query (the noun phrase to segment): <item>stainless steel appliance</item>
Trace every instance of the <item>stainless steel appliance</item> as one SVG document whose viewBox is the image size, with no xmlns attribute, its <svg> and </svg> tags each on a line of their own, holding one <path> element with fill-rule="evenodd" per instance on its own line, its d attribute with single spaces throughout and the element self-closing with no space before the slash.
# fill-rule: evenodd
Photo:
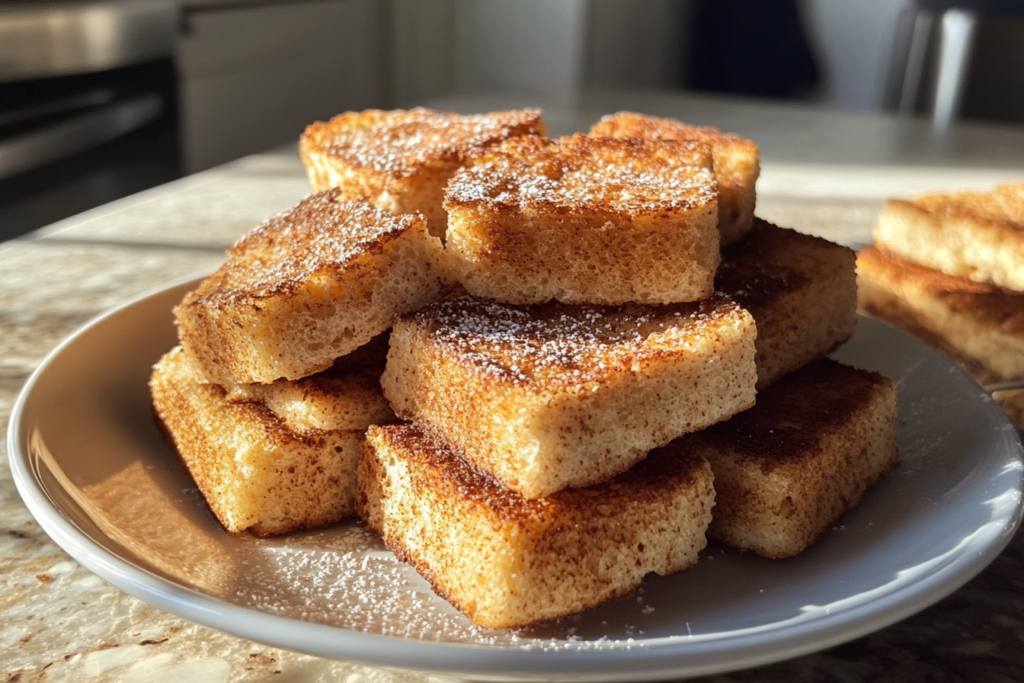
<svg viewBox="0 0 1024 683">
<path fill-rule="evenodd" d="M 85 0 L 77 2 L 27 1 L 0 1 L 0 240 L 12 238 L 70 215 L 178 177 L 181 173 L 178 125 L 178 94 L 173 56 L 179 19 L 179 6 L 172 0 Z"/>
</svg>

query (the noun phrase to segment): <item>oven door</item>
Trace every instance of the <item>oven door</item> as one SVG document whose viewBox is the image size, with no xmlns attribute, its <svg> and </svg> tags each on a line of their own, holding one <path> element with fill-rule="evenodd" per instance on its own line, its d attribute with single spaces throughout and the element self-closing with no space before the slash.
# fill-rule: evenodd
<svg viewBox="0 0 1024 683">
<path fill-rule="evenodd" d="M 96 1 L 0 4 L 0 240 L 12 238 L 71 215 L 179 177 L 178 92 L 172 55 L 177 28 L 177 5 L 159 0 Z"/>
</svg>

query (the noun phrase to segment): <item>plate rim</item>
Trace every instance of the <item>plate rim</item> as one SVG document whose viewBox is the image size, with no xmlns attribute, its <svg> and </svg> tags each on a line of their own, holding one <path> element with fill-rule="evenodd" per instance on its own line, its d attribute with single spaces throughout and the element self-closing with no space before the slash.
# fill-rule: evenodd
<svg viewBox="0 0 1024 683">
<path fill-rule="evenodd" d="M 15 485 L 31 514 L 53 541 L 86 568 L 132 596 L 190 621 L 264 644 L 319 656 L 385 667 L 434 673 L 523 680 L 555 677 L 565 680 L 612 681 L 626 676 L 637 681 L 713 674 L 763 665 L 819 651 L 889 626 L 943 599 L 975 577 L 999 555 L 1013 537 L 1024 513 L 1024 470 L 1017 468 L 1016 508 L 994 541 L 969 556 L 963 553 L 919 579 L 887 588 L 878 598 L 842 609 L 824 623 L 814 618 L 767 629 L 762 633 L 717 634 L 714 638 L 673 636 L 600 649 L 538 650 L 491 647 L 479 644 L 426 641 L 393 635 L 364 632 L 267 613 L 210 596 L 138 567 L 104 548 L 79 527 L 53 501 L 31 467 L 25 411 L 33 390 L 50 365 L 80 338 L 109 319 L 174 290 L 194 285 L 200 278 L 190 275 L 151 289 L 89 319 L 46 355 L 23 385 L 14 404 L 7 430 L 8 457 Z M 1011 428 L 1017 463 L 1024 465 L 1019 433 Z M 907 334 L 883 322 L 874 321 L 900 334 Z M 277 637 L 267 640 L 265 634 L 274 632 Z M 685 651 L 696 646 L 697 655 Z M 720 657 L 729 652 L 728 663 Z M 878 602 L 888 605 L 880 611 Z M 925 349 L 938 353 L 916 340 Z"/>
</svg>

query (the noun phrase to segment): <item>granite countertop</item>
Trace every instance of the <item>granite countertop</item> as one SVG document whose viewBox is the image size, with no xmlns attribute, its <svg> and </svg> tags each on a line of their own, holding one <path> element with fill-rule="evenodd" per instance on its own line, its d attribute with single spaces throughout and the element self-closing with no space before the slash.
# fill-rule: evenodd
<svg viewBox="0 0 1024 683">
<path fill-rule="evenodd" d="M 105 206 L 15 241 L 0 244 L 0 424 L 6 424 L 18 392 L 30 373 L 59 341 L 91 317 L 138 294 L 184 276 L 208 272 L 222 262 L 224 249 L 264 218 L 289 206 L 308 193 L 308 185 L 293 149 L 250 157 Z M 0 682 L 57 681 L 335 681 L 420 681 L 449 679 L 323 659 L 263 645 L 188 622 L 129 596 L 81 567 L 50 540 L 30 515 L 14 487 L 6 457 L 0 466 Z M 843 115 L 801 113 L 804 127 L 837 145 L 805 156 L 778 152 L 776 143 L 766 144 L 757 213 L 768 220 L 848 244 L 869 242 L 871 227 L 884 197 L 960 187 L 987 187 L 1001 179 L 1024 177 L 1024 132 L 977 127 L 956 134 L 975 143 L 971 153 L 910 151 L 895 159 L 864 153 L 854 165 L 840 162 L 841 145 L 855 145 L 855 137 L 886 124 Z M 897 624 L 829 650 L 764 667 L 712 677 L 713 681 L 1007 681 L 1024 679 L 1024 541 L 1019 533 L 999 558 L 972 581 L 938 603 Z M 729 104 L 634 96 L 602 96 L 583 103 L 545 103 L 556 134 L 584 128 L 599 114 L 624 108 L 695 117 L 758 137 L 758 120 L 770 139 L 782 134 L 763 121 L 765 111 Z M 494 109 L 495 100 L 480 98 L 451 103 L 454 108 Z M 977 146 L 998 148 L 987 165 Z M 903 122 L 890 122 L 886 135 L 897 135 Z M 506 97 L 500 101 L 517 107 L 521 102 Z M 844 129 L 849 137 L 835 143 Z"/>
</svg>

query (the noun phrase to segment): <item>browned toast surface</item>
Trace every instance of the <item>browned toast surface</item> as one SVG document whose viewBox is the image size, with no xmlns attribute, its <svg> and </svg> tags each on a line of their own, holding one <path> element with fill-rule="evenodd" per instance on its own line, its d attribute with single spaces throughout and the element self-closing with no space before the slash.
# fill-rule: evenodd
<svg viewBox="0 0 1024 683">
<path fill-rule="evenodd" d="M 859 301 L 863 309 L 895 325 L 906 329 L 948 352 L 980 381 L 987 382 L 1024 376 L 1024 294 L 1003 289 L 994 285 L 952 276 L 916 264 L 869 245 L 862 249 L 858 257 Z"/>
<path fill-rule="evenodd" d="M 414 566 L 439 593 L 481 626 L 509 628 L 574 613 L 635 589 L 649 571 L 667 575 L 693 566 L 702 547 L 714 497 L 709 467 L 701 458 L 684 454 L 653 456 L 612 480 L 591 487 L 563 491 L 543 499 L 531 501 L 498 485 L 452 453 L 444 443 L 412 425 L 371 428 L 360 463 L 359 513 L 399 557 Z"/>
<path fill-rule="evenodd" d="M 758 389 L 763 389 L 783 375 L 828 354 L 852 336 L 856 324 L 857 292 L 855 253 L 850 249 L 819 238 L 776 226 L 756 217 L 751 232 L 738 243 L 724 251 L 715 282 L 717 291 L 733 299 L 751 313 L 757 326 L 757 347 Z"/>
<path fill-rule="evenodd" d="M 452 282 L 440 241 L 428 234 L 422 217 L 393 215 L 360 202 L 343 202 L 335 189 L 309 196 L 292 209 L 268 220 L 229 249 L 226 263 L 185 297 L 174 311 L 182 344 L 210 381 L 221 384 L 268 383 L 280 378 L 295 379 L 329 368 L 336 358 L 351 352 L 388 328 L 395 316 L 441 297 Z"/>
<path fill-rule="evenodd" d="M 297 431 L 261 403 L 229 401 L 222 386 L 195 382 L 193 370 L 179 347 L 166 354 L 155 368 L 149 384 L 155 413 L 166 435 L 220 523 L 232 534 L 248 530 L 257 536 L 266 536 L 327 525 L 354 513 L 356 463 L 364 437 L 364 431 L 341 430 Z"/>
<path fill-rule="evenodd" d="M 446 218 L 441 203 L 444 185 L 456 169 L 467 164 L 482 150 L 506 138 L 528 134 L 547 135 L 539 110 L 528 109 L 475 115 L 463 115 L 419 108 L 410 110 L 347 112 L 327 122 L 316 122 L 307 127 L 300 141 L 300 152 L 315 191 L 338 187 L 346 199 L 364 199 L 378 207 L 397 213 L 419 212 L 426 216 L 432 235 L 444 237 Z"/>
<path fill-rule="evenodd" d="M 647 451 L 683 433 L 701 428 L 753 405 L 755 372 L 753 361 L 754 327 L 750 315 L 723 296 L 700 302 L 658 307 L 631 305 L 611 308 L 554 304 L 522 308 L 464 298 L 439 302 L 399 320 L 393 328 L 388 366 L 380 382 L 396 413 L 438 432 L 471 461 L 513 489 L 533 499 L 568 487 L 592 484 L 619 473 L 644 457 Z"/>
<path fill-rule="evenodd" d="M 738 241 L 751 228 L 756 200 L 755 188 L 760 169 L 758 148 L 754 142 L 734 134 L 722 133 L 717 128 L 693 126 L 676 120 L 651 116 L 630 112 L 621 112 L 604 117 L 591 128 L 590 136 L 627 137 L 651 140 L 703 141 L 711 146 L 714 165 L 714 172 L 719 188 L 719 226 L 722 246 L 726 247 Z"/>
<path fill-rule="evenodd" d="M 987 282 L 1018 291 L 1024 291 L 1024 182 L 999 186 L 990 193 L 963 192 L 946 195 L 927 195 L 910 200 L 890 200 L 885 203 L 874 232 L 875 245 L 902 258 L 947 274 L 979 282 Z"/>
<path fill-rule="evenodd" d="M 895 383 L 883 376 L 823 359 L 785 376 L 759 395 L 755 407 L 701 432 L 685 436 L 672 446 L 692 450 L 709 459 L 715 477 L 716 505 L 709 535 L 728 544 L 772 559 L 795 555 L 817 541 L 843 513 L 858 503 L 865 490 L 893 467 L 897 460 L 894 429 L 896 414 Z"/>
<path fill-rule="evenodd" d="M 397 178 L 409 176 L 433 166 L 448 163 L 464 164 L 480 150 L 510 137 L 531 134 L 543 135 L 547 132 L 538 109 L 526 109 L 467 115 L 416 108 L 408 110 L 348 112 L 335 117 L 328 122 L 316 122 L 308 126 L 300 143 L 303 147 L 316 149 L 353 167 Z"/>
<path fill-rule="evenodd" d="M 236 403 L 261 403 L 286 423 L 290 429 L 302 433 L 329 430 L 365 430 L 370 424 L 388 424 L 395 421 L 395 417 L 381 390 L 380 378 L 385 369 L 389 336 L 386 332 L 353 352 L 337 359 L 331 367 L 313 375 L 295 380 L 278 380 L 269 384 L 236 384 L 225 387 L 227 400 Z M 197 381 L 206 381 L 197 369 Z"/>
<path fill-rule="evenodd" d="M 382 253 L 386 244 L 414 226 L 417 222 L 415 216 L 391 216 L 363 203 L 348 203 L 341 201 L 337 192 L 331 190 L 308 197 L 291 210 L 270 219 L 246 235 L 227 251 L 228 259 L 222 268 L 205 280 L 188 299 L 210 305 L 256 305 L 262 300 L 277 296 L 291 296 L 307 285 L 311 278 L 339 273 L 368 254 Z"/>
<path fill-rule="evenodd" d="M 473 295 L 518 304 L 540 303 L 554 299 L 569 303 L 670 303 L 710 297 L 718 258 L 717 208 L 718 190 L 711 172 L 711 150 L 705 143 L 602 138 L 578 135 L 551 141 L 534 136 L 510 139 L 486 152 L 473 165 L 455 174 L 445 191 L 445 208 L 448 212 L 448 251 L 461 284 Z"/>
</svg>

